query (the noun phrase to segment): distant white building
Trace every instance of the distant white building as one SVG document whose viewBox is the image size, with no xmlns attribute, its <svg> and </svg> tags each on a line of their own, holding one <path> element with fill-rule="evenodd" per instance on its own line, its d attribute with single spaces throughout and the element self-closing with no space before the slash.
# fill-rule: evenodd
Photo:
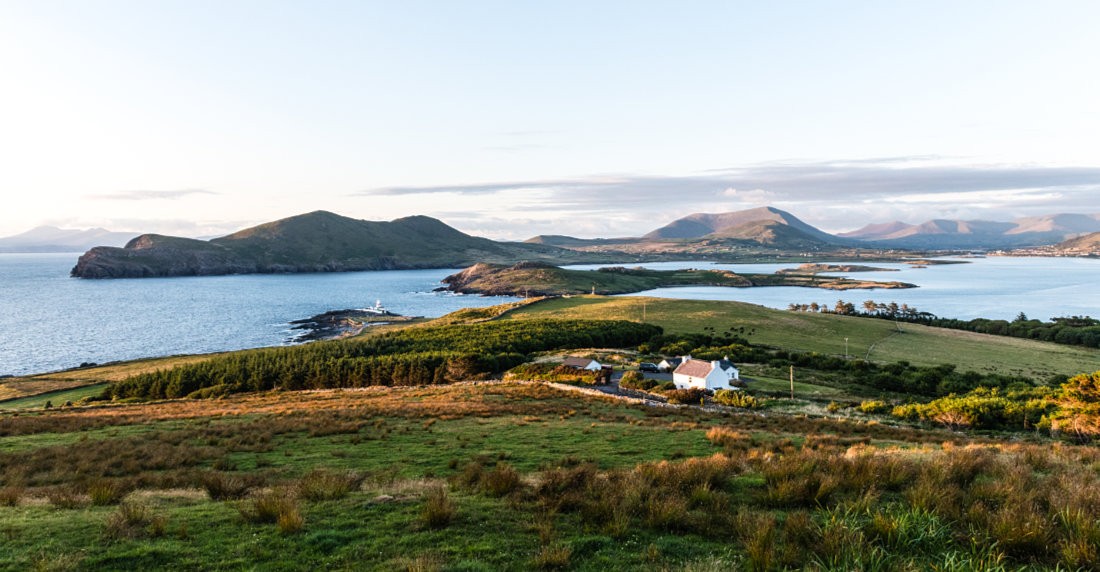
<svg viewBox="0 0 1100 572">
<path fill-rule="evenodd" d="M 692 356 L 689 355 L 685 356 L 673 358 L 668 358 L 663 360 L 657 364 L 658 369 L 663 372 L 670 372 L 674 370 L 685 360 L 690 360 Z"/>
<path fill-rule="evenodd" d="M 736 389 L 730 385 L 730 381 L 739 380 L 739 371 L 732 362 L 727 359 L 710 361 L 693 359 L 686 355 L 681 363 L 677 366 L 673 373 L 673 382 L 678 389 L 684 389 L 694 387 L 710 390 L 723 389 Z"/>
<path fill-rule="evenodd" d="M 602 365 L 598 361 L 591 359 L 571 356 L 566 358 L 563 362 L 563 365 L 579 369 L 593 371 L 599 371 L 602 369 Z"/>
</svg>

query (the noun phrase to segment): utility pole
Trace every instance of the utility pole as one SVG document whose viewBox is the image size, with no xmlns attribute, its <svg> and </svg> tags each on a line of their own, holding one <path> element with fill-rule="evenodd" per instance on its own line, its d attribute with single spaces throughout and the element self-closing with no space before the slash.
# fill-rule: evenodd
<svg viewBox="0 0 1100 572">
<path fill-rule="evenodd" d="M 794 372 L 793 363 L 790 367 L 790 383 L 791 399 L 794 399 Z"/>
<path fill-rule="evenodd" d="M 643 300 L 643 323 L 647 322 L 646 321 L 646 302 L 647 301 Z"/>
<path fill-rule="evenodd" d="M 845 359 L 848 359 L 849 355 L 848 344 L 849 337 L 844 337 L 845 343 Z"/>
</svg>

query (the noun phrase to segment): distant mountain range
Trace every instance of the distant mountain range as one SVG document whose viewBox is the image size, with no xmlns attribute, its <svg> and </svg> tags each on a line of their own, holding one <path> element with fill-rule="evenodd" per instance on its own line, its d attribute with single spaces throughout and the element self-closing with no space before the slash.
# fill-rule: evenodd
<svg viewBox="0 0 1100 572">
<path fill-rule="evenodd" d="M 673 241 L 685 243 L 714 242 L 739 242 L 784 249 L 865 248 L 932 250 L 1006 249 L 1052 244 L 1090 232 L 1100 232 L 1100 215 L 1060 214 L 1021 218 L 1011 222 L 938 219 L 919 224 L 896 222 L 870 224 L 858 230 L 835 235 L 824 232 L 804 222 L 788 212 L 772 207 L 762 207 L 747 210 L 724 213 L 693 213 L 639 237 L 589 240 L 557 235 L 534 237 L 526 242 L 575 248 L 609 247 Z"/>
<path fill-rule="evenodd" d="M 0 238 L 0 252 L 18 252 L 37 253 L 60 252 L 81 252 L 98 245 L 121 246 L 134 237 L 136 233 L 113 232 L 100 228 L 81 230 L 60 228 L 52 226 L 40 226 L 20 234 Z"/>
<path fill-rule="evenodd" d="M 294 272 L 312 272 L 463 267 L 479 262 L 514 263 L 523 260 L 540 260 L 558 264 L 608 261 L 607 257 L 544 245 L 498 242 L 465 234 L 431 217 L 413 216 L 386 222 L 357 220 L 321 210 L 264 224 L 208 241 L 151 234 L 139 235 L 122 248 L 99 246 L 91 249 L 81 256 L 72 271 L 73 276 L 84 278 L 120 278 Z"/>
<path fill-rule="evenodd" d="M 1100 214 L 1089 215 L 1079 214 L 1055 214 L 1043 216 L 1019 218 L 1011 222 L 937 219 L 918 224 L 909 224 L 898 221 L 881 224 L 872 224 L 855 231 L 839 234 L 838 236 L 895 248 L 942 249 L 1002 249 L 1053 244 L 1085 233 L 1100 232 Z"/>
<path fill-rule="evenodd" d="M 854 241 L 840 238 L 820 230 L 802 221 L 790 213 L 773 207 L 761 207 L 747 210 L 716 214 L 704 213 L 695 213 L 676 220 L 641 237 L 605 239 L 582 239 L 558 235 L 542 235 L 527 239 L 527 243 L 552 245 L 567 248 L 615 247 L 636 246 L 647 243 L 728 243 L 751 244 L 778 249 L 815 249 L 853 245 Z"/>
<path fill-rule="evenodd" d="M 560 235 L 540 235 L 523 243 L 499 242 L 463 233 L 432 217 L 412 216 L 385 222 L 357 220 L 321 210 L 256 226 L 223 237 L 205 240 L 147 234 L 132 239 L 123 246 L 95 246 L 80 257 L 71 275 L 86 278 L 137 277 L 466 267 L 478 262 L 512 264 L 522 261 L 541 261 L 553 264 L 622 262 L 648 260 L 677 260 L 687 256 L 745 256 L 744 252 L 797 254 L 839 252 L 850 248 L 936 250 L 1001 249 L 1051 245 L 1092 232 L 1100 232 L 1100 215 L 1062 214 L 1022 218 L 1012 222 L 936 220 L 916 225 L 899 222 L 869 225 L 856 231 L 833 236 L 808 224 L 789 213 L 771 206 L 733 212 L 690 214 L 637 238 L 583 239 Z M 44 228 L 4 240 L 11 245 L 17 237 L 25 244 L 47 237 L 57 244 L 64 236 L 73 241 L 98 236 L 118 241 L 118 234 L 96 229 L 89 231 L 66 231 Z"/>
</svg>

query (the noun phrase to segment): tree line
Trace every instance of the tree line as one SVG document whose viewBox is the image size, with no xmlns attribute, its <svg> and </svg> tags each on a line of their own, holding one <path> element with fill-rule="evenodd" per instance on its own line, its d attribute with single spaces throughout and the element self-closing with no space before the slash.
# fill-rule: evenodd
<svg viewBox="0 0 1100 572">
<path fill-rule="evenodd" d="M 289 390 L 390 385 L 424 385 L 474 379 L 505 370 L 530 360 L 530 354 L 540 351 L 587 347 L 617 347 L 634 346 L 662 333 L 659 326 L 624 321 L 548 320 L 524 320 L 409 328 L 359 339 L 318 342 L 297 346 L 251 350 L 214 357 L 205 361 L 133 376 L 107 387 L 101 397 L 112 399 L 154 399 L 188 397 L 209 397 L 234 393 L 276 389 Z"/>
<path fill-rule="evenodd" d="M 1056 317 L 1047 322 L 1028 318 L 1022 311 L 1014 320 L 979 318 L 968 320 L 939 317 L 932 313 L 921 311 L 906 304 L 899 304 L 895 302 L 883 303 L 867 300 L 858 307 L 853 303 L 839 300 L 833 305 L 816 303 L 802 304 L 794 303 L 787 305 L 790 311 L 826 313 L 883 319 L 980 333 L 1046 341 L 1060 344 L 1100 348 L 1100 321 L 1087 316 Z"/>
</svg>

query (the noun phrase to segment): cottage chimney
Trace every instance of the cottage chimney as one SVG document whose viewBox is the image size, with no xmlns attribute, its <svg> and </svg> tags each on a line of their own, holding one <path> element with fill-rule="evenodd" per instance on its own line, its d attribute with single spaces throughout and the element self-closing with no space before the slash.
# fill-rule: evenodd
<svg viewBox="0 0 1100 572">
<path fill-rule="evenodd" d="M 716 360 L 715 360 L 711 362 L 712 366 L 712 369 L 717 370 L 721 370 L 721 365 L 720 361 Z"/>
</svg>

